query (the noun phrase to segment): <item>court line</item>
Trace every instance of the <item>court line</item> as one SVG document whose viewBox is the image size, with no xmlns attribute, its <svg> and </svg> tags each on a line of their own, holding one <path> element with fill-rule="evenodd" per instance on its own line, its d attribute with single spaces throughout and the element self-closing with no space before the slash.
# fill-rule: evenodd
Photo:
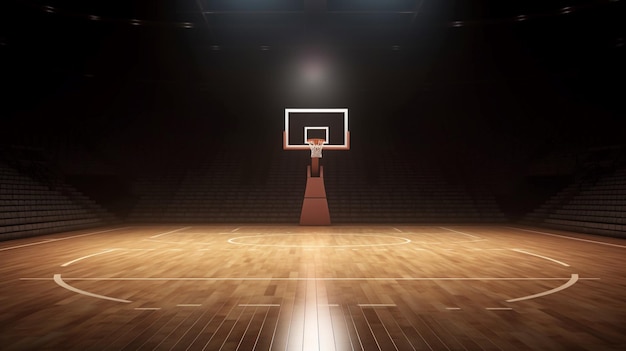
<svg viewBox="0 0 626 351">
<path fill-rule="evenodd" d="M 556 288 L 539 293 L 518 298 L 506 300 L 506 302 L 515 302 L 532 299 L 552 294 L 566 289 L 575 284 L 579 279 L 578 274 L 572 274 L 570 279 L 564 284 Z"/>
<path fill-rule="evenodd" d="M 244 314 L 245 309 L 241 309 L 240 313 L 234 321 L 230 329 L 224 338 L 224 339 L 219 349 L 220 351 L 223 350 L 224 346 L 235 329 L 235 327 L 239 324 L 241 319 Z M 228 315 L 224 318 L 224 320 L 223 321 L 215 332 L 211 339 L 213 339 L 213 336 L 222 334 L 220 330 L 227 320 L 229 320 Z M 209 345 L 211 340 L 209 340 L 205 345 L 203 349 L 201 350 L 206 350 Z M 234 306 L 233 309 L 234 311 Z"/>
<path fill-rule="evenodd" d="M 275 281 L 373 281 L 560 281 L 569 280 L 572 278 L 542 277 L 503 277 L 499 278 L 495 277 L 436 277 L 430 278 L 410 277 L 382 278 L 378 277 L 372 278 L 359 277 L 353 278 L 337 278 L 333 277 L 325 278 L 321 277 L 311 278 L 294 277 L 290 278 L 286 277 L 282 278 L 264 277 L 208 277 L 202 278 L 198 277 L 194 278 L 162 277 L 159 278 L 151 277 L 64 277 L 63 281 Z M 26 277 L 18 279 L 25 281 L 46 281 L 53 280 L 53 278 L 35 278 Z M 600 280 L 600 278 L 591 277 L 581 278 L 579 276 L 578 280 Z"/>
<path fill-rule="evenodd" d="M 89 258 L 95 256 L 111 252 L 119 249 L 109 249 L 111 250 L 106 250 L 101 252 L 88 255 L 69 261 L 61 265 L 61 267 L 66 267 L 72 264 L 81 260 Z"/>
<path fill-rule="evenodd" d="M 338 328 L 340 323 L 344 328 L 344 334 L 343 332 L 344 337 L 347 336 L 348 342 L 348 343 L 351 347 L 350 346 L 351 351 L 355 351 L 354 343 L 359 340 L 354 340 L 352 335 L 346 314 L 342 306 L 338 306 L 341 312 L 339 317 L 335 317 L 338 319 L 342 318 L 344 323 L 337 322 L 337 324 Z M 332 312 L 331 314 L 331 319 L 332 317 Z M 335 339 L 336 341 L 336 337 L 335 335 Z"/>
<path fill-rule="evenodd" d="M 566 239 L 579 241 L 592 243 L 609 246 L 622 248 L 626 248 L 626 245 L 613 244 L 611 243 L 593 240 L 579 238 L 556 234 L 543 232 L 539 231 L 529 230 L 520 228 L 512 227 L 503 227 L 506 228 L 518 230 L 535 233 L 562 238 Z"/>
<path fill-rule="evenodd" d="M 264 328 L 267 320 L 268 314 L 269 316 L 270 309 L 268 308 L 265 313 L 263 320 L 259 328 L 259 330 L 255 339 L 255 341 L 252 347 L 252 350 L 256 350 L 258 344 Z"/>
<path fill-rule="evenodd" d="M 239 351 L 242 344 L 247 335 L 254 318 L 257 314 L 258 307 L 255 307 L 254 312 L 253 310 L 252 314 L 249 319 L 245 329 L 241 335 L 235 351 Z M 228 340 L 227 338 L 223 343 L 221 348 L 219 349 L 222 350 L 223 348 L 226 344 Z"/>
<path fill-rule="evenodd" d="M 82 295 L 108 300 L 118 302 L 129 303 L 132 301 L 121 299 L 115 298 L 97 294 L 92 293 L 73 287 L 65 282 L 62 278 L 60 274 L 54 274 L 54 281 L 60 286 L 66 289 Z"/>
<path fill-rule="evenodd" d="M 168 241 L 160 240 L 144 239 L 143 241 L 159 243 L 164 244 L 178 244 L 176 245 L 185 244 L 189 244 L 188 242 L 176 241 Z M 195 242 L 192 244 L 210 245 L 209 243 L 195 243 Z M 188 234 L 190 233 L 185 233 Z"/>
<path fill-rule="evenodd" d="M 242 307 L 279 307 L 282 305 L 278 304 L 240 304 L 237 306 Z"/>
<path fill-rule="evenodd" d="M 495 307 L 489 308 L 489 307 L 484 309 L 487 309 L 485 310 L 496 311 L 507 311 L 514 310 L 511 308 L 499 307 Z"/>
<path fill-rule="evenodd" d="M 357 306 L 362 307 L 394 307 L 398 305 L 394 304 L 357 304 Z"/>
<path fill-rule="evenodd" d="M 59 241 L 88 236 L 108 232 L 119 230 L 133 228 L 131 227 L 123 227 L 121 228 L 117 228 L 113 229 L 94 232 L 76 235 L 68 237 L 59 238 L 53 239 L 49 239 L 42 241 L 25 244 L 10 247 L 0 248 L 0 251 L 5 251 L 20 248 L 43 244 Z"/>
<path fill-rule="evenodd" d="M 377 337 L 372 327 L 372 325 L 365 314 L 365 312 L 362 308 L 361 310 L 361 314 L 363 317 L 363 319 L 366 323 L 370 332 L 371 337 L 372 336 L 379 351 L 382 351 L 382 349 L 379 342 Z"/>
<path fill-rule="evenodd" d="M 197 332 L 195 337 L 188 346 L 185 350 L 191 349 L 201 335 L 203 335 L 206 329 L 208 328 L 209 324 L 213 322 L 221 311 L 227 306 L 228 299 L 224 299 L 224 301 L 222 304 L 205 324 L 199 332 Z M 176 344 L 171 348 L 173 349 L 189 332 L 200 320 L 209 311 L 205 309 L 205 311 L 198 318 L 190 328 L 188 328 L 184 335 L 180 337 Z M 237 301 L 241 301 L 240 297 Z M 233 306 L 231 310 L 235 307 Z M 212 338 L 214 336 L 211 336 L 211 340 Z M 197 349 L 197 347 L 194 348 Z M 181 349 L 183 348 L 178 348 Z"/>
<path fill-rule="evenodd" d="M 362 350 L 365 350 L 361 336 L 357 327 L 357 324 L 354 318 L 354 316 L 351 310 L 349 304 L 346 308 L 348 312 L 349 313 L 347 313 L 351 320 L 353 329 L 355 333 L 357 339 Z M 346 315 L 347 314 L 343 313 L 343 308 L 342 310 L 342 314 Z M 350 334 L 349 332 L 348 330 L 348 334 Z"/>
<path fill-rule="evenodd" d="M 275 321 L 269 346 L 269 350 L 274 350 L 274 345 L 276 338 L 276 334 L 278 330 L 278 327 L 281 315 L 282 315 L 284 310 L 282 306 L 279 309 L 275 319 Z M 271 309 L 268 309 L 268 313 L 269 311 Z"/>
<path fill-rule="evenodd" d="M 513 251 L 537 257 L 551 261 L 567 267 L 570 267 L 570 265 L 555 259 L 537 254 L 536 254 L 519 249 L 510 249 Z"/>
<path fill-rule="evenodd" d="M 171 234 L 182 231 L 193 227 L 189 226 L 187 227 L 185 227 L 174 230 L 167 232 L 154 235 L 150 237 L 152 239 L 160 237 L 166 235 Z"/>
<path fill-rule="evenodd" d="M 227 242 L 231 244 L 238 245 L 252 246 L 269 247 L 286 247 L 309 248 L 338 248 L 361 247 L 393 246 L 397 245 L 401 245 L 411 243 L 411 240 L 406 238 L 394 236 L 373 234 L 366 234 L 349 233 L 345 234 L 336 234 L 343 236 L 347 235 L 362 236 L 369 236 L 389 238 L 393 238 L 398 239 L 403 241 L 398 243 L 372 244 L 365 244 L 343 245 L 287 245 L 265 244 L 259 244 L 241 243 L 236 241 L 236 240 L 248 238 L 269 237 L 267 236 L 288 236 L 294 234 L 272 234 L 257 236 L 259 235 L 251 236 L 245 236 L 230 238 Z"/>
<path fill-rule="evenodd" d="M 568 288 L 573 285 L 579 280 L 584 280 L 597 279 L 599 278 L 579 278 L 579 274 L 572 274 L 569 280 L 564 284 L 556 288 L 535 294 L 507 300 L 505 302 L 517 302 L 536 298 L 552 294 Z M 144 280 L 183 280 L 187 281 L 208 280 L 249 280 L 251 279 L 233 278 L 180 278 L 174 279 L 170 278 L 166 279 L 162 278 L 136 278 L 132 279 L 126 278 L 68 278 L 67 280 L 111 281 L 116 280 L 136 280 L 140 281 Z M 119 302 L 128 303 L 132 301 L 91 293 L 74 287 L 68 284 L 62 279 L 60 274 L 55 274 L 53 278 L 58 285 L 66 289 L 82 295 Z M 536 280 L 565 280 L 562 278 L 408 278 L 412 280 L 452 280 L 456 281 L 471 280 Z M 359 307 L 371 307 L 394 306 L 396 304 L 358 304 Z M 282 280 L 303 280 L 303 278 L 285 278 Z M 336 279 L 332 278 L 331 280 L 353 280 L 344 278 L 340 279 Z M 318 280 L 321 278 L 305 278 L 309 280 Z M 28 280 L 28 278 L 19 278 L 22 280 Z M 385 280 L 393 280 L 389 278 L 382 278 Z M 368 278 L 362 279 L 360 280 L 369 280 Z M 252 278 L 258 280 L 260 278 Z M 408 280 L 406 278 L 401 280 Z"/>
<path fill-rule="evenodd" d="M 474 238 L 478 239 L 482 239 L 481 237 L 466 233 L 451 229 L 444 227 L 439 227 L 439 228 L 450 231 L 456 233 L 460 234 Z"/>
</svg>

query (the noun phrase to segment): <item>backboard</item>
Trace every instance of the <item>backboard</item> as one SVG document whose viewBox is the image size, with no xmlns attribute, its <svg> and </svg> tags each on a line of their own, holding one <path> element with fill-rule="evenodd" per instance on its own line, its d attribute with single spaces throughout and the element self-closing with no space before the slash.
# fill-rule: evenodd
<svg viewBox="0 0 626 351">
<path fill-rule="evenodd" d="M 286 150 L 309 150 L 310 146 L 307 142 L 308 139 L 324 139 L 325 141 L 323 146 L 324 150 L 349 150 L 350 146 L 350 139 L 348 127 L 348 108 L 319 109 L 287 108 L 285 111 L 285 125 L 283 147 Z"/>
</svg>

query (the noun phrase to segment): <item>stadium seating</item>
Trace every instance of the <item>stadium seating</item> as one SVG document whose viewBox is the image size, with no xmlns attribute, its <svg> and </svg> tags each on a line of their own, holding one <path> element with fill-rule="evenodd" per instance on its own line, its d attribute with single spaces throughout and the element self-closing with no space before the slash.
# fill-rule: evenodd
<svg viewBox="0 0 626 351">
<path fill-rule="evenodd" d="M 569 186 L 551 198 L 542 206 L 526 216 L 524 223 L 555 228 L 589 233 L 622 237 L 626 237 L 626 167 L 622 167 L 603 175 L 596 175 L 592 177 L 583 177 L 579 178 Z"/>
<path fill-rule="evenodd" d="M 0 240 L 5 240 L 38 235 L 100 226 L 114 222 L 114 217 L 88 198 L 70 186 L 61 182 L 56 182 L 52 185 L 34 179 L 30 176 L 20 172 L 6 164 L 0 163 L 0 222 Z"/>
</svg>

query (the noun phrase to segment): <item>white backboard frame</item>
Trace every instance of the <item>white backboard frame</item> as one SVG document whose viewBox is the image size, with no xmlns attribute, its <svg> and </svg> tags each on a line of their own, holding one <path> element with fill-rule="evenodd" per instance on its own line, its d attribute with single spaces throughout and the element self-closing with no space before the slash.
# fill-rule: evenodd
<svg viewBox="0 0 626 351">
<path fill-rule="evenodd" d="M 344 143 L 337 145 L 329 145 L 328 136 L 324 146 L 324 150 L 350 150 L 350 136 L 348 128 L 348 108 L 285 108 L 285 129 L 283 133 L 283 149 L 288 150 L 310 150 L 310 146 L 303 139 L 303 144 L 289 144 L 289 115 L 292 113 L 343 113 L 344 133 Z M 323 129 L 325 126 L 311 126 L 308 128 L 317 129 Z M 305 137 L 306 139 L 306 132 Z"/>
</svg>

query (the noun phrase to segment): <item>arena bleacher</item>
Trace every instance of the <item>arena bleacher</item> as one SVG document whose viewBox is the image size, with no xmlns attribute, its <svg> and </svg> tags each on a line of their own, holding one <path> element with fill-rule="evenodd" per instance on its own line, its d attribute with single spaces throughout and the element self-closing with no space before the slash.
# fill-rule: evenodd
<svg viewBox="0 0 626 351">
<path fill-rule="evenodd" d="M 264 150 L 266 159 L 261 162 L 246 162 L 247 152 L 236 148 L 222 147 L 209 157 L 191 164 L 165 168 L 160 172 L 146 172 L 134 179 L 132 191 L 135 199 L 127 215 L 120 218 L 117 211 L 78 191 L 40 151 L 23 147 L 6 150 L 0 168 L 1 189 L 0 224 L 0 238 L 4 240 L 119 223 L 262 223 L 297 224 L 302 204 L 308 160 L 308 152 L 288 152 L 275 148 Z M 367 223 L 371 224 L 404 223 L 517 223 L 518 219 L 500 205 L 496 194 L 484 184 L 461 184 L 450 179 L 434 165 L 391 153 L 373 163 L 368 152 L 354 150 L 349 153 L 327 152 L 322 159 L 329 207 L 333 224 Z M 594 234 L 622 237 L 626 234 L 626 168 L 623 164 L 623 149 L 619 147 L 586 150 L 578 156 L 578 167 L 567 166 L 570 181 L 519 218 L 519 224 Z M 559 166 L 552 174 L 561 175 L 563 168 Z M 563 155 L 557 153 L 557 158 L 563 159 Z"/>
<path fill-rule="evenodd" d="M 601 148 L 585 152 L 583 168 L 569 185 L 550 198 L 541 206 L 525 217 L 524 222 L 533 225 L 596 234 L 622 237 L 626 237 L 626 168 L 623 164 L 623 148 L 619 147 Z"/>
<path fill-rule="evenodd" d="M 116 218 L 92 200 L 56 176 L 43 158 L 37 156 L 35 151 L 23 148 L 17 149 L 13 148 L 10 152 L 12 156 L 0 162 L 0 240 L 4 240 L 95 227 L 115 223 Z"/>
</svg>

